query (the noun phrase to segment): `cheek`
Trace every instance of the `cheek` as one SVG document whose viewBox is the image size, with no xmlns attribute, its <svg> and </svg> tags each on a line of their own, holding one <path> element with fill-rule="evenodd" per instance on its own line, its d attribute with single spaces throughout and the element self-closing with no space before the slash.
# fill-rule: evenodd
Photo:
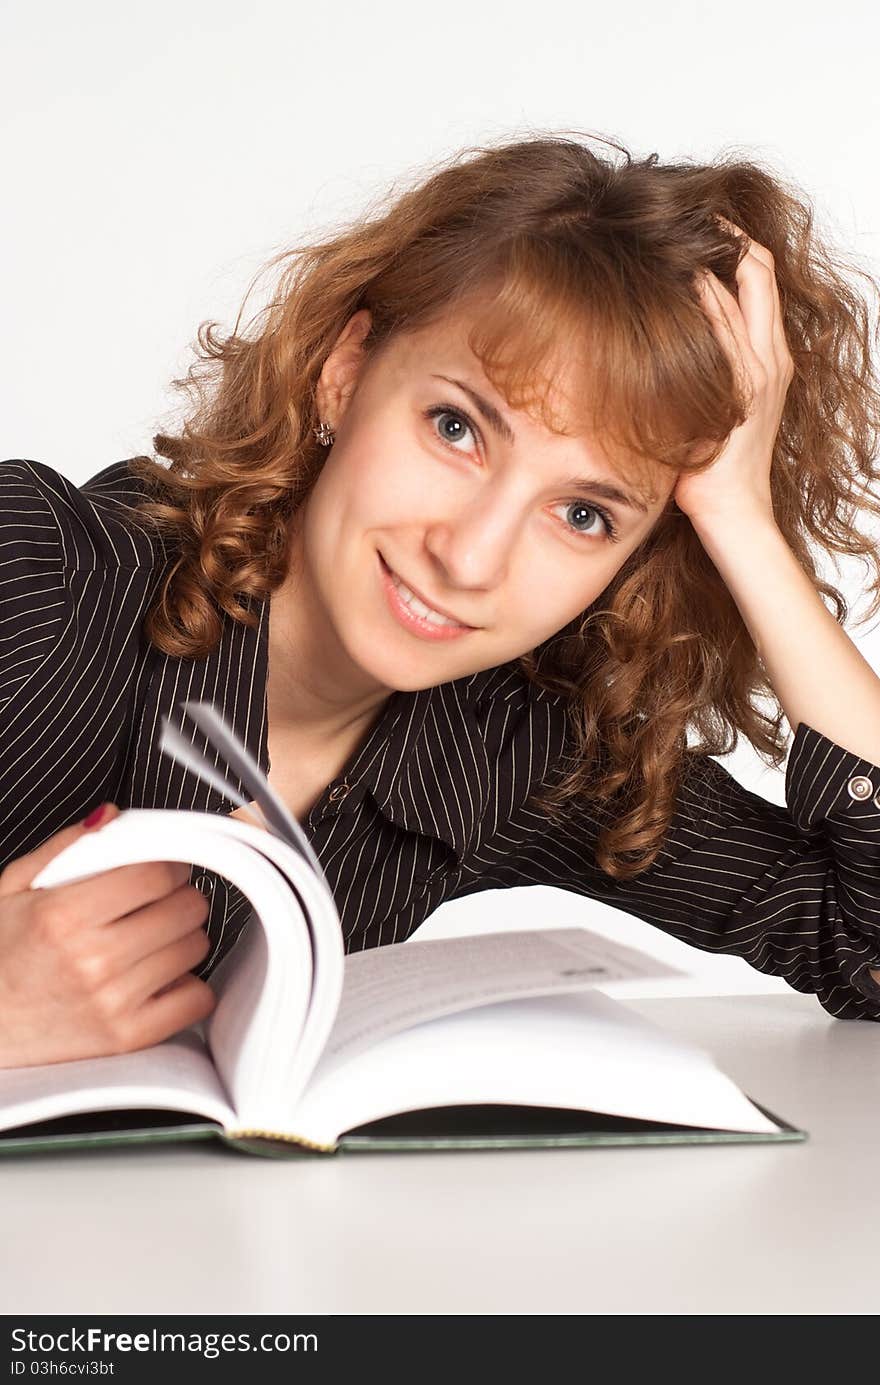
<svg viewBox="0 0 880 1385">
<path fill-rule="evenodd" d="M 596 600 L 608 584 L 617 565 L 604 560 L 600 555 L 576 555 L 556 561 L 524 563 L 510 584 L 508 606 L 510 626 L 514 625 L 537 643 L 564 628 Z"/>
<path fill-rule="evenodd" d="M 335 548 L 341 535 L 353 536 L 357 527 L 362 525 L 364 513 L 369 507 L 373 486 L 367 456 L 354 447 L 341 448 L 337 445 L 320 474 L 308 499 L 305 520 L 310 548 L 314 551 Z"/>
<path fill-rule="evenodd" d="M 420 476 L 417 461 L 404 443 L 385 433 L 380 438 L 359 437 L 357 447 L 348 452 L 334 469 L 327 495 L 337 510 L 344 510 L 352 523 L 356 521 L 360 529 L 417 521 L 422 513 L 426 497 L 424 475 Z"/>
<path fill-rule="evenodd" d="M 331 603 L 341 592 L 363 591 L 370 594 L 373 588 L 361 585 L 372 573 L 373 549 L 381 549 L 388 535 L 418 525 L 425 512 L 425 487 L 419 481 L 416 468 L 399 459 L 403 450 L 388 445 L 383 449 L 359 438 L 357 447 L 352 446 L 343 454 L 334 452 L 319 477 L 307 503 L 304 528 L 305 555 L 316 582 Z"/>
</svg>

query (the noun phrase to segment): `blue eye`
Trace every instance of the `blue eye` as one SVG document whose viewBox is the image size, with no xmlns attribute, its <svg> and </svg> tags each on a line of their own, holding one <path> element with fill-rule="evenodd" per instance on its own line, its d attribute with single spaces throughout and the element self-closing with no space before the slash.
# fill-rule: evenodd
<svg viewBox="0 0 880 1385">
<path fill-rule="evenodd" d="M 617 528 L 611 515 L 606 509 L 591 502 L 586 502 L 579 500 L 565 502 L 559 507 L 569 511 L 594 513 L 600 516 L 608 538 L 612 541 L 616 541 L 618 534 Z M 590 536 L 594 531 L 593 526 L 588 529 L 579 527 L 578 523 L 566 521 L 568 525 L 575 533 Z"/>
<path fill-rule="evenodd" d="M 479 430 L 467 414 L 462 410 L 446 405 L 438 405 L 427 410 L 425 416 L 431 420 L 445 416 L 464 424 L 466 430 L 470 432 L 475 440 L 480 437 Z M 463 434 L 459 430 L 459 436 L 455 438 L 440 435 L 442 441 L 456 450 L 461 450 L 454 446 L 460 439 Z"/>
</svg>

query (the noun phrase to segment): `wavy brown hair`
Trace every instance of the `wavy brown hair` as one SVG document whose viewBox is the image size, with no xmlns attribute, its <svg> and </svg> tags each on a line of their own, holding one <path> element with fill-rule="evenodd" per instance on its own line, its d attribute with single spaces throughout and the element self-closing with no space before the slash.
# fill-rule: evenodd
<svg viewBox="0 0 880 1385">
<path fill-rule="evenodd" d="M 315 438 L 315 386 L 326 358 L 350 315 L 365 306 L 373 319 L 364 349 L 376 349 L 395 333 L 425 327 L 477 294 L 487 306 L 468 342 L 493 385 L 514 409 L 526 408 L 557 432 L 564 427 L 548 414 L 546 386 L 562 353 L 579 368 L 578 427 L 600 440 L 624 476 L 709 466 L 749 407 L 696 295 L 694 272 L 706 265 L 736 295 L 736 268 L 747 247 L 715 218 L 732 221 L 774 255 L 786 337 L 795 367 L 772 459 L 771 486 L 776 524 L 840 624 L 849 614 L 843 594 L 820 577 L 809 546 L 866 559 L 872 616 L 880 604 L 880 566 L 874 540 L 856 527 L 859 511 L 879 514 L 876 458 L 880 405 L 867 304 L 852 276 L 875 293 L 878 285 L 865 270 L 834 254 L 816 232 L 809 199 L 752 160 L 727 153 L 708 163 L 636 159 L 616 140 L 572 131 L 470 148 L 442 161 L 326 239 L 296 245 L 268 262 L 281 270 L 270 303 L 241 331 L 242 306 L 231 334 L 200 325 L 198 359 L 174 386 L 187 390 L 193 408 L 177 436 L 158 432 L 152 445 L 170 466 L 144 456 L 129 464 L 149 489 L 139 509 L 174 550 L 145 629 L 153 644 L 168 654 L 197 658 L 213 650 L 221 636 L 221 612 L 253 626 L 248 596 L 266 599 L 286 576 L 289 520 L 318 477 L 327 451 Z M 519 660 L 532 683 L 565 696 L 574 749 L 533 800 L 553 818 L 576 796 L 588 795 L 600 818 L 596 863 L 608 877 L 629 880 L 652 864 L 669 829 L 681 776 L 698 756 L 729 754 L 742 731 L 765 763 L 778 767 L 786 756 L 783 714 L 736 604 L 685 515 L 671 503 L 597 600 L 570 625 Z"/>
</svg>

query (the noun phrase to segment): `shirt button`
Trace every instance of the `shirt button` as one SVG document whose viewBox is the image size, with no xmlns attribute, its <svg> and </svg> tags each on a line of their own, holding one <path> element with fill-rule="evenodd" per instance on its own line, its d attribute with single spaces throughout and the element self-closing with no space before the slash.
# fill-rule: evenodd
<svg viewBox="0 0 880 1385">
<path fill-rule="evenodd" d="M 880 790 L 876 793 L 873 800 L 874 806 L 880 809 Z"/>
<path fill-rule="evenodd" d="M 848 782 L 848 790 L 851 797 L 857 800 L 864 800 L 871 796 L 874 790 L 874 786 L 871 780 L 865 776 L 855 776 Z"/>
<path fill-rule="evenodd" d="M 350 792 L 351 786 L 346 783 L 341 783 L 332 790 L 329 795 L 329 801 L 333 803 L 338 803 L 344 800 Z"/>
</svg>

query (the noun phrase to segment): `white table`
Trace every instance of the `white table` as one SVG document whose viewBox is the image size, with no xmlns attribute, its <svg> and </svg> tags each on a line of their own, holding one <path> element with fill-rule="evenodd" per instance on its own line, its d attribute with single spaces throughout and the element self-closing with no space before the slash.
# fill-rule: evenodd
<svg viewBox="0 0 880 1385">
<path fill-rule="evenodd" d="M 0 1162 L 0 1214 L 4 1240 L 0 1292 L 3 1313 L 664 1314 L 872 1314 L 880 1310 L 878 1155 L 880 1147 L 880 1025 L 865 1021 L 834 1021 L 811 996 L 785 995 L 628 1001 L 653 1021 L 703 1045 L 750 1096 L 811 1136 L 806 1143 L 366 1155 L 289 1162 L 253 1157 L 205 1144 L 18 1157 Z"/>
</svg>

